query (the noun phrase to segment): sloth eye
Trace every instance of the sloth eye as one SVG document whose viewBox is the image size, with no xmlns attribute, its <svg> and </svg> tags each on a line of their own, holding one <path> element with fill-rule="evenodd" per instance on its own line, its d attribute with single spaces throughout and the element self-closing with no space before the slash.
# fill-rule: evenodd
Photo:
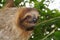
<svg viewBox="0 0 60 40">
<path fill-rule="evenodd" d="M 30 19 L 32 17 L 30 15 L 26 16 L 23 20 L 23 21 L 27 19 Z"/>
<path fill-rule="evenodd" d="M 29 14 L 26 18 L 29 19 L 27 18 L 31 18 L 31 16 Z"/>
</svg>

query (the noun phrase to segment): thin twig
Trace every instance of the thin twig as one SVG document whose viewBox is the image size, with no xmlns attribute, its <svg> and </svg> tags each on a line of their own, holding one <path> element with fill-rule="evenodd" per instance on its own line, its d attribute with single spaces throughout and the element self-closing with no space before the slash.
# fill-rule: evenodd
<svg viewBox="0 0 60 40">
<path fill-rule="evenodd" d="M 54 33 L 57 28 L 56 26 L 56 28 L 52 30 L 49 34 L 42 39 L 43 40 L 44 40 L 52 34 Z"/>
<path fill-rule="evenodd" d="M 46 20 L 42 22 L 37 24 L 36 26 L 41 25 L 39 24 L 45 23 L 51 21 L 53 21 L 57 19 L 60 19 L 60 15 L 59 17 L 56 17 L 49 20 Z"/>
</svg>

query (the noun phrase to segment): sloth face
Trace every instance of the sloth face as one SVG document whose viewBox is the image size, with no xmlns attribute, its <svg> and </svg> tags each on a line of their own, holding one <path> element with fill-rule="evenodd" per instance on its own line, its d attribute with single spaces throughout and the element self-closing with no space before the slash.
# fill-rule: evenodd
<svg viewBox="0 0 60 40">
<path fill-rule="evenodd" d="M 28 12 L 25 14 L 21 23 L 24 27 L 26 30 L 32 30 L 36 24 L 37 21 L 39 17 L 39 13 L 37 11 L 33 10 L 29 12 Z"/>
</svg>

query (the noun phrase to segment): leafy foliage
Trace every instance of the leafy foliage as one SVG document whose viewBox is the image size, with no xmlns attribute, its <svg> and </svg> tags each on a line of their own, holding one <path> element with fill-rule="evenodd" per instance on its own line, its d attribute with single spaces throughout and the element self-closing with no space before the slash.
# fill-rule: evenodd
<svg viewBox="0 0 60 40">
<path fill-rule="evenodd" d="M 40 23 L 37 24 L 37 26 L 35 28 L 33 36 L 34 35 L 34 38 L 32 38 L 32 40 L 51 40 L 51 39 L 54 39 L 54 40 L 60 40 L 59 36 L 60 37 L 60 34 L 59 35 L 60 31 L 58 31 L 59 28 L 60 27 L 59 25 L 60 25 L 60 12 L 57 10 L 55 8 L 54 10 L 50 10 L 46 4 L 43 4 L 45 0 L 42 0 L 41 2 L 34 1 L 35 2 L 35 8 L 37 8 L 39 10 L 41 16 L 40 17 L 39 21 Z M 45 6 L 46 5 L 46 6 Z M 47 6 L 47 7 L 46 6 Z"/>
</svg>

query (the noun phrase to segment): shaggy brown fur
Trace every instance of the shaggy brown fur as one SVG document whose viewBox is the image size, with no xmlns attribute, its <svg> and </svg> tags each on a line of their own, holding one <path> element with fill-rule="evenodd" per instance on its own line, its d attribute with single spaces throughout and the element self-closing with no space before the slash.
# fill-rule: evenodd
<svg viewBox="0 0 60 40">
<path fill-rule="evenodd" d="M 33 8 L 14 8 L 14 1 L 12 0 L 7 0 L 6 4 L 3 9 L 0 10 L 0 40 L 29 40 L 30 37 L 33 31 L 35 25 L 37 21 L 39 14 L 37 10 Z M 13 8 L 12 9 L 12 7 L 13 7 Z"/>
<path fill-rule="evenodd" d="M 35 18 L 38 19 L 39 14 L 37 10 L 33 8 L 6 8 L 8 9 L 4 9 L 2 12 L 0 9 L 0 40 L 28 40 L 30 37 L 32 33 L 34 27 L 36 23 L 37 22 L 32 21 L 34 17 Z"/>
</svg>

